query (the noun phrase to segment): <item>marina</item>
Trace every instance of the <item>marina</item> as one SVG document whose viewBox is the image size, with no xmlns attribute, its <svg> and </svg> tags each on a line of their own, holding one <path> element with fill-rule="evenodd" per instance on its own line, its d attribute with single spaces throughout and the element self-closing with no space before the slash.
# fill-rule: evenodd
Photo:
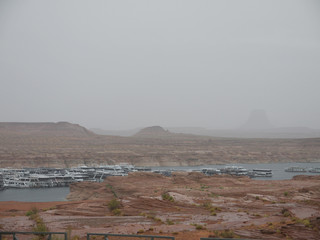
<svg viewBox="0 0 320 240">
<path fill-rule="evenodd" d="M 74 168 L 28 168 L 18 169 L 4 168 L 0 169 L 0 189 L 7 188 L 39 188 L 62 187 L 66 187 L 75 182 L 89 181 L 96 182 L 102 182 L 106 177 L 111 176 L 126 176 L 130 172 L 134 171 L 138 171 L 134 166 L 127 164 L 122 164 L 118 165 L 104 165 L 96 167 L 81 166 Z M 143 169 L 139 169 L 140 171 Z"/>
<path fill-rule="evenodd" d="M 236 176 L 247 176 L 251 178 L 264 179 L 273 179 L 275 173 L 277 174 L 276 179 L 282 179 L 285 172 L 289 177 L 293 174 L 316 174 L 320 173 L 320 167 L 291 166 L 284 168 L 280 173 L 275 167 L 275 169 L 262 167 L 264 168 L 259 168 L 259 164 L 249 165 L 251 164 L 242 164 L 247 166 L 229 165 L 225 165 L 185 167 L 157 167 L 153 168 L 149 167 L 136 167 L 130 164 L 124 163 L 117 165 L 104 165 L 92 167 L 86 166 L 80 166 L 72 168 L 26 168 L 20 169 L 4 168 L 0 169 L 0 189 L 11 188 L 42 188 L 63 187 L 67 187 L 72 183 L 86 181 L 101 182 L 106 178 L 110 176 L 125 176 L 132 172 L 140 171 L 157 173 L 166 176 L 171 176 L 173 172 L 179 171 L 194 172 L 200 172 L 208 176 L 226 174 Z"/>
<path fill-rule="evenodd" d="M 2 187 L 0 191 L 0 201 L 15 201 L 38 202 L 65 201 L 70 190 L 68 185 L 73 182 L 86 181 L 92 181 L 101 182 L 105 178 L 109 176 L 116 175 L 124 176 L 130 172 L 138 171 L 141 172 L 154 172 L 166 176 L 170 176 L 174 172 L 178 171 L 187 172 L 201 172 L 209 176 L 222 174 L 220 169 L 231 169 L 235 172 L 236 167 L 229 167 L 233 165 L 216 165 L 194 166 L 160 167 L 139 167 L 129 166 L 129 164 L 123 164 L 119 165 L 107 165 L 94 167 L 80 166 L 75 168 L 65 169 L 39 168 L 35 169 L 0 169 L 0 183 Z M 314 162 L 310 163 L 265 163 L 253 164 L 243 163 L 238 165 L 241 175 L 245 168 L 248 172 L 248 176 L 253 179 L 257 180 L 281 180 L 290 179 L 297 175 L 306 175 L 317 176 L 320 172 L 320 162 Z M 13 178 L 15 175 L 20 176 L 24 174 L 27 175 L 27 171 L 30 174 L 36 174 L 51 175 L 55 173 L 57 177 L 59 174 L 72 176 L 68 183 L 65 183 L 65 186 L 57 187 L 49 187 L 53 185 L 48 184 L 44 187 L 25 187 L 9 186 L 3 187 L 4 183 L 3 179 Z M 284 170 L 292 166 L 297 166 L 302 167 L 308 170 L 307 172 L 288 172 Z M 85 176 L 90 176 L 87 178 L 80 178 L 80 175 Z"/>
</svg>

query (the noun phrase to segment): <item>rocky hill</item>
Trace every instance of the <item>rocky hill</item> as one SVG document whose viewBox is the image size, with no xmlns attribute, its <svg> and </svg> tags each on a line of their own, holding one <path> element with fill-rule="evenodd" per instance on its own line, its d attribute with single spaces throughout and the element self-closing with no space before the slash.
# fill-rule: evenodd
<svg viewBox="0 0 320 240">
<path fill-rule="evenodd" d="M 32 123 L 26 122 L 0 122 L 0 134 L 9 134 L 22 135 L 45 136 L 70 136 L 77 137 L 86 136 L 90 136 L 94 135 L 94 133 L 81 126 L 77 124 L 73 124 L 66 122 L 59 122 L 55 123 L 49 122 L 36 122 Z"/>
<path fill-rule="evenodd" d="M 176 134 L 170 132 L 159 126 L 150 126 L 152 127 L 147 127 L 142 129 L 137 133 L 133 136 L 138 137 L 152 137 L 150 138 L 157 137 L 171 136 Z"/>
</svg>

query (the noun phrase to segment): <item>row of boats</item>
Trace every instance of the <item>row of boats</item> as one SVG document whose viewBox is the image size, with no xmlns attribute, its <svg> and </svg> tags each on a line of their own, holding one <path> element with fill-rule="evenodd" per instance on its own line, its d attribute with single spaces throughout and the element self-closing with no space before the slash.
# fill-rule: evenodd
<svg viewBox="0 0 320 240">
<path fill-rule="evenodd" d="M 306 168 L 298 166 L 291 166 L 293 167 L 286 168 L 285 171 L 288 172 L 305 172 L 316 173 L 320 173 L 320 167 L 310 168 Z"/>
<path fill-rule="evenodd" d="M 201 170 L 204 174 L 208 175 L 219 174 L 227 174 L 241 176 L 248 176 L 253 178 L 256 177 L 271 177 L 273 176 L 272 171 L 271 169 L 256 169 L 248 170 L 240 166 L 227 166 L 225 167 L 220 169 L 212 168 L 205 168 Z M 285 169 L 286 172 L 305 172 L 316 173 L 320 173 L 320 169 L 319 167 L 311 168 L 305 168 L 297 166 L 293 166 Z"/>
<path fill-rule="evenodd" d="M 119 165 L 107 165 L 95 167 L 80 166 L 75 168 L 30 168 L 16 169 L 6 168 L 0 169 L 0 188 L 30 188 L 53 187 L 61 187 L 68 186 L 72 183 L 77 182 L 88 181 L 99 182 L 103 181 L 106 177 L 111 176 L 123 176 L 127 175 L 130 171 L 138 171 L 138 168 L 136 168 L 132 165 L 126 164 L 121 164 Z"/>
<path fill-rule="evenodd" d="M 200 172 L 208 176 L 225 174 L 237 176 L 248 176 L 253 178 L 256 177 L 272 177 L 272 170 L 268 169 L 258 169 L 248 170 L 241 166 L 226 166 L 226 167 L 218 169 L 219 168 L 205 168 L 188 170 L 188 171 L 195 172 Z M 172 169 L 168 169 L 164 170 L 162 169 L 160 170 L 153 170 L 153 172 L 162 174 L 163 175 L 167 176 L 171 176 L 173 171 L 182 171 L 180 170 Z"/>
<path fill-rule="evenodd" d="M 226 167 L 218 169 L 214 168 L 205 168 L 201 170 L 201 172 L 207 175 L 222 174 L 226 174 L 238 176 L 248 176 L 252 178 L 257 177 L 272 177 L 272 170 L 270 169 L 256 169 L 248 170 L 245 168 L 241 166 L 226 166 Z"/>
<path fill-rule="evenodd" d="M 157 173 L 167 176 L 171 176 L 173 171 L 181 171 L 181 169 L 154 169 L 143 167 L 138 167 L 128 164 L 120 164 L 118 165 L 104 165 L 95 167 L 81 166 L 73 168 L 28 168 L 18 169 L 4 168 L 0 169 L 0 189 L 7 188 L 30 188 L 53 187 L 61 187 L 68 186 L 72 183 L 85 181 L 102 182 L 107 176 L 126 176 L 130 172 L 141 171 L 145 171 Z M 271 169 L 256 169 L 248 170 L 241 166 L 226 166 L 222 168 L 211 168 L 191 169 L 185 170 L 187 171 L 200 172 L 208 176 L 215 175 L 225 174 L 239 176 L 247 176 L 251 178 L 262 177 L 272 177 L 273 175 Z M 306 169 L 299 167 L 291 167 L 284 170 L 288 172 L 304 172 L 308 171 L 314 173 L 320 173 L 320 168 Z"/>
</svg>

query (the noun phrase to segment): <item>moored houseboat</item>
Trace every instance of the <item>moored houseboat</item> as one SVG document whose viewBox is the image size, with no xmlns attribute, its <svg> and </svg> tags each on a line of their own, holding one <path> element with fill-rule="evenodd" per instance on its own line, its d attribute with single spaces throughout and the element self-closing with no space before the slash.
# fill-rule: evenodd
<svg viewBox="0 0 320 240">
<path fill-rule="evenodd" d="M 249 170 L 248 175 L 250 177 L 271 177 L 273 176 L 272 171 L 271 169 L 254 169 L 250 171 Z"/>
<path fill-rule="evenodd" d="M 308 171 L 311 173 L 320 173 L 320 167 L 316 167 L 314 168 L 310 168 Z"/>
</svg>

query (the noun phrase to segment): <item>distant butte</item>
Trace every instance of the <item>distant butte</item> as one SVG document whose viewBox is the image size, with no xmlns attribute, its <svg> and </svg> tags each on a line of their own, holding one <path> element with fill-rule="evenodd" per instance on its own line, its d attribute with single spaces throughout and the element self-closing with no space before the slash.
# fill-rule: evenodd
<svg viewBox="0 0 320 240">
<path fill-rule="evenodd" d="M 152 137 L 163 136 L 167 136 L 171 134 L 170 132 L 159 126 L 150 126 L 152 127 L 147 127 L 142 129 L 137 133 L 133 136 L 138 137 Z"/>
<path fill-rule="evenodd" d="M 58 123 L 50 122 L 0 122 L 0 133 L 17 134 L 25 135 L 42 136 L 65 136 L 84 137 L 96 135 L 94 133 L 79 125 L 66 122 L 56 122 Z"/>
<path fill-rule="evenodd" d="M 265 111 L 265 110 L 260 109 L 258 110 L 253 110 L 250 115 L 246 123 L 240 127 L 241 129 L 248 130 L 270 129 L 274 128 L 274 127 L 269 120 L 269 119 Z"/>
</svg>

